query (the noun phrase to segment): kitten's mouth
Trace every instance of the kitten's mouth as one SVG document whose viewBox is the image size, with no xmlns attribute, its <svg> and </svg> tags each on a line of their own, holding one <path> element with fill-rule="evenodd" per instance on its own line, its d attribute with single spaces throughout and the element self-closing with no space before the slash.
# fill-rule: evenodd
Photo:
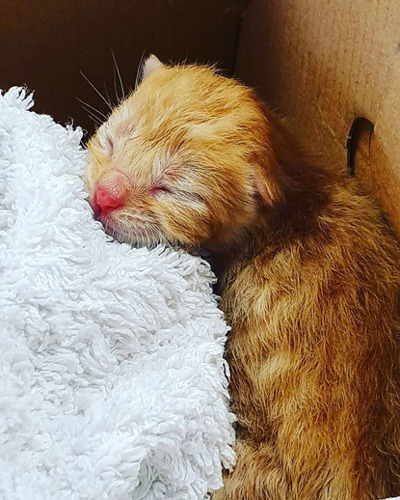
<svg viewBox="0 0 400 500">
<path fill-rule="evenodd" d="M 117 227 L 112 222 L 110 217 L 103 212 L 103 214 L 100 208 L 94 201 L 88 200 L 93 212 L 93 219 L 101 223 L 103 227 L 105 232 L 116 239 L 115 235 L 118 231 Z"/>
<path fill-rule="evenodd" d="M 111 222 L 111 218 L 109 214 L 101 210 L 101 209 L 95 202 L 91 201 L 89 201 L 89 203 L 91 207 L 93 212 L 93 216 L 94 220 L 101 222 L 101 223 L 106 231 L 108 233 L 107 229 L 110 228 L 111 230 L 115 230 L 115 225 Z"/>
<path fill-rule="evenodd" d="M 101 210 L 99 206 L 95 202 L 90 199 L 87 200 L 92 210 L 93 214 L 93 218 L 97 221 L 98 221 L 102 222 L 101 215 Z"/>
</svg>

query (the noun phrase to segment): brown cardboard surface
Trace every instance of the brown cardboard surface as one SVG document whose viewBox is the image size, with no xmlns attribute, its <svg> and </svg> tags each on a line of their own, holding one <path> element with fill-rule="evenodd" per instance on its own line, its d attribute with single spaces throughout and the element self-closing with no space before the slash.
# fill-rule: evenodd
<svg viewBox="0 0 400 500">
<path fill-rule="evenodd" d="M 400 131 L 396 120 L 400 109 L 400 3 L 396 0 L 351 0 L 252 0 L 244 16 L 239 44 L 236 75 L 252 86 L 276 109 L 289 119 L 290 127 L 300 140 L 342 168 L 346 167 L 347 154 L 346 142 L 354 120 L 362 116 L 375 126 L 371 137 L 365 129 L 355 152 L 355 173 L 366 189 L 376 195 L 393 226 L 400 232 Z"/>
<path fill-rule="evenodd" d="M 80 70 L 104 93 L 104 83 L 111 97 L 114 97 L 114 84 L 112 50 L 115 55 L 127 87 L 133 87 L 139 62 L 143 53 L 156 53 L 161 60 L 211 62 L 217 62 L 229 74 L 233 72 L 241 10 L 245 4 L 244 0 L 207 0 L 208 8 L 204 10 L 202 2 L 190 0 L 66 0 L 60 1 L 0 0 L 0 89 L 6 89 L 14 85 L 24 85 L 35 90 L 36 111 L 51 114 L 57 121 L 64 123 L 70 119 L 91 131 L 94 127 L 76 97 L 82 99 L 106 114 L 108 109 L 81 75 Z"/>
</svg>

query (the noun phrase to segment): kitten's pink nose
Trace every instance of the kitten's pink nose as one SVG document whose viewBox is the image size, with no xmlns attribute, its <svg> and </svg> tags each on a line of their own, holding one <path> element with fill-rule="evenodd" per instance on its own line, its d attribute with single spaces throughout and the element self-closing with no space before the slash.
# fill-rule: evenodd
<svg viewBox="0 0 400 500">
<path fill-rule="evenodd" d="M 108 189 L 102 186 L 98 186 L 95 192 L 94 199 L 95 205 L 97 205 L 101 212 L 109 212 L 117 208 L 122 206 L 124 201 L 124 197 L 119 193 L 116 195 L 108 190 Z"/>
<path fill-rule="evenodd" d="M 118 208 L 122 207 L 124 205 L 129 186 L 127 177 L 123 174 L 119 172 L 113 172 L 97 186 L 94 195 L 94 200 L 93 209 L 96 215 L 106 215 Z"/>
</svg>

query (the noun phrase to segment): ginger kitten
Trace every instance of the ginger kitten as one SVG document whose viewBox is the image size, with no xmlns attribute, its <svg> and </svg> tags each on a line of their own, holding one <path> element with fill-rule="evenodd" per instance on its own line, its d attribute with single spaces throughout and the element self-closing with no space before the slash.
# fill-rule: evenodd
<svg viewBox="0 0 400 500">
<path fill-rule="evenodd" d="M 259 101 L 252 90 L 207 68 L 188 65 L 167 67 L 151 56 L 144 65 L 142 84 L 114 111 L 90 141 L 85 183 L 94 211 L 109 233 L 119 240 L 138 245 L 154 245 L 160 242 L 177 243 L 185 247 L 204 246 L 223 264 L 223 290 L 221 306 L 231 327 L 226 354 L 231 370 L 230 392 L 238 421 L 235 469 L 224 478 L 225 487 L 212 497 L 219 500 L 367 500 L 400 494 L 400 311 L 399 306 L 400 272 L 399 248 L 370 199 L 359 193 L 354 181 L 310 161 L 293 143 L 273 113 Z"/>
</svg>

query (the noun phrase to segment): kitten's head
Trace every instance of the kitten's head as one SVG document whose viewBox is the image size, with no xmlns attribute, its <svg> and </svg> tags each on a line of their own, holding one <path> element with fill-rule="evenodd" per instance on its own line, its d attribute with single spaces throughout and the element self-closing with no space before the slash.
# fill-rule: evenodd
<svg viewBox="0 0 400 500">
<path fill-rule="evenodd" d="M 84 177 L 85 184 L 93 209 L 107 231 L 120 241 L 138 245 L 153 245 L 162 240 L 187 246 L 203 245 L 211 250 L 227 247 L 238 240 L 248 227 L 255 224 L 260 206 L 273 204 L 280 196 L 277 180 L 279 171 L 272 152 L 268 145 L 269 123 L 253 92 L 235 81 L 218 75 L 213 69 L 191 65 L 167 67 L 152 55 L 144 65 L 142 82 L 135 91 L 114 110 L 108 120 L 97 131 L 88 144 L 89 160 Z"/>
</svg>

